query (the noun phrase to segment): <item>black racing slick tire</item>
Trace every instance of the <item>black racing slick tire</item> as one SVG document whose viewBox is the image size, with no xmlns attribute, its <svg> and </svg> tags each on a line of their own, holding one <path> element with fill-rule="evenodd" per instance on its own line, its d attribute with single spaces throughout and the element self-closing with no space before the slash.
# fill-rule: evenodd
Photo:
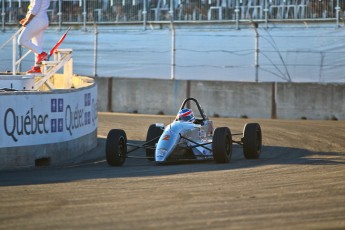
<svg viewBox="0 0 345 230">
<path fill-rule="evenodd" d="M 146 156 L 149 161 L 154 161 L 155 159 L 155 150 L 156 144 L 158 141 L 163 132 L 162 128 L 161 127 L 157 127 L 155 124 L 151 124 L 147 132 L 146 141 Z"/>
<path fill-rule="evenodd" d="M 243 140 L 243 152 L 246 159 L 255 159 L 259 158 L 261 152 L 262 144 L 262 134 L 260 125 L 257 123 L 249 123 L 244 126 L 243 137 L 242 142 Z"/>
<path fill-rule="evenodd" d="M 112 166 L 122 166 L 125 162 L 127 154 L 127 139 L 125 131 L 120 129 L 113 129 L 111 130 L 110 130 L 107 136 L 106 143 L 106 159 L 108 164 Z"/>
<path fill-rule="evenodd" d="M 212 143 L 213 156 L 216 163 L 226 163 L 230 162 L 232 155 L 232 137 L 230 129 L 226 127 L 220 127 L 215 129 L 213 137 L 213 145 Z"/>
</svg>

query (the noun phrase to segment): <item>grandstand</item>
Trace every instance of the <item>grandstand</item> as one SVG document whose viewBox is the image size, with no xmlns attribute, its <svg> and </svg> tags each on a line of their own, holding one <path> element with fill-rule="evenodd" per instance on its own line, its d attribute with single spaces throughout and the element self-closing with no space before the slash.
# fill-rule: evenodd
<svg viewBox="0 0 345 230">
<path fill-rule="evenodd" d="M 188 21 L 232 21 L 237 22 L 250 20 L 257 21 L 284 20 L 335 20 L 338 22 L 343 18 L 344 0 L 176 0 L 172 1 L 168 0 L 51 0 L 51 5 L 48 12 L 51 24 L 82 23 L 142 23 L 160 21 L 179 21 L 183 22 Z M 0 9 L 1 14 L 2 30 L 7 25 L 13 25 L 17 24 L 19 20 L 25 16 L 29 2 L 28 0 L 1 0 Z"/>
</svg>

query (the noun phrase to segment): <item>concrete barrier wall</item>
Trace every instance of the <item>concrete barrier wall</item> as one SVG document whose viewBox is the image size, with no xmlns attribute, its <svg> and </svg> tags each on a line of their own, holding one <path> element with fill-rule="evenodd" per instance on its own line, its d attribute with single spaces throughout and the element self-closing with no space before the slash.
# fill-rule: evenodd
<svg viewBox="0 0 345 230">
<path fill-rule="evenodd" d="M 169 80 L 137 79 L 109 78 L 97 78 L 97 83 L 99 88 L 98 101 L 98 111 L 127 112 L 132 113 L 157 114 L 161 112 L 165 114 L 174 114 L 184 98 L 186 94 L 187 82 L 178 80 L 174 81 Z"/>
<path fill-rule="evenodd" d="M 134 112 L 148 114 L 157 114 L 162 113 L 172 115 L 176 114 L 179 107 L 183 100 L 187 97 L 193 97 L 199 100 L 207 115 L 212 116 L 218 115 L 222 117 L 276 118 L 289 119 L 345 119 L 345 84 L 290 83 L 266 83 L 244 82 L 198 81 L 172 80 L 144 79 L 102 78 L 97 78 L 97 82 L 99 89 L 98 99 L 99 111 L 127 112 L 131 113 Z"/>
<path fill-rule="evenodd" d="M 59 89 L 51 91 L 4 91 L 0 92 L 0 119 L 1 123 L 0 128 L 0 170 L 15 169 L 23 167 L 32 167 L 46 165 L 56 165 L 63 164 L 76 158 L 97 146 L 97 128 L 98 124 L 97 109 L 97 87 L 91 78 L 82 78 L 80 82 L 88 80 L 81 88 L 81 84 L 75 84 L 73 89 Z"/>
<path fill-rule="evenodd" d="M 54 143 L 50 144 L 44 144 L 32 146 L 26 146 L 3 148 L 0 149 L 0 170 L 6 170 L 26 168 L 33 168 L 38 166 L 59 165 L 72 162 L 75 159 L 97 146 L 97 130 L 96 130 L 88 134 L 77 139 L 65 142 Z"/>
<path fill-rule="evenodd" d="M 313 119 L 338 119 L 345 120 L 345 84 L 329 84 L 307 83 L 278 83 L 276 89 L 276 93 L 277 117 L 285 119 L 299 119 L 303 117 Z"/>
<path fill-rule="evenodd" d="M 232 82 L 223 82 L 201 81 L 193 81 L 191 84 L 191 96 L 197 98 L 203 106 L 206 113 L 210 116 L 218 115 L 222 117 L 234 117 L 271 118 L 271 109 L 272 103 L 271 99 L 272 83 L 262 83 L 258 84 L 254 83 Z"/>
</svg>

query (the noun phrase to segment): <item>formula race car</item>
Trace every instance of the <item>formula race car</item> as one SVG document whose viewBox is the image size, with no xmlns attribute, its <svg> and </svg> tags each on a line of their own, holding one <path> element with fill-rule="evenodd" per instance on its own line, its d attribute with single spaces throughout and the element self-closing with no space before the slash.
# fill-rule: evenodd
<svg viewBox="0 0 345 230">
<path fill-rule="evenodd" d="M 232 134 L 228 127 L 219 127 L 214 129 L 213 121 L 208 119 L 203 110 L 196 99 L 192 98 L 186 98 L 183 102 L 175 120 L 170 124 L 166 126 L 158 123 L 150 125 L 147 132 L 146 142 L 140 146 L 132 143 L 128 143 L 125 131 L 120 129 L 114 129 L 110 130 L 107 136 L 105 150 L 107 163 L 112 166 L 122 166 L 125 162 L 126 158 L 145 158 L 158 164 L 175 161 L 184 160 L 213 160 L 217 163 L 227 163 L 231 160 L 233 144 L 237 144 L 243 147 L 244 158 L 251 159 L 259 158 L 262 146 L 262 134 L 260 125 L 257 123 L 248 123 L 244 126 L 243 133 Z M 141 148 L 146 149 L 146 157 L 141 157 L 129 156 L 129 154 Z M 233 140 L 233 136 L 241 136 L 240 140 Z M 196 117 L 191 108 L 198 112 Z"/>
</svg>

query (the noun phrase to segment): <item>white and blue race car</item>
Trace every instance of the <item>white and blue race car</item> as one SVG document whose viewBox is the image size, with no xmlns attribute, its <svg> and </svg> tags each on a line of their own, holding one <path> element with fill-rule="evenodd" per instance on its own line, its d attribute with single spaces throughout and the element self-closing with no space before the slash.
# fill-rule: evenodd
<svg viewBox="0 0 345 230">
<path fill-rule="evenodd" d="M 146 148 L 146 154 L 145 158 L 160 164 L 182 160 L 213 160 L 217 163 L 227 163 L 231 160 L 233 144 L 237 144 L 243 147 L 243 152 L 246 159 L 254 159 L 259 158 L 262 146 L 262 134 L 260 125 L 257 123 L 248 123 L 244 126 L 243 133 L 232 134 L 228 127 L 219 127 L 214 129 L 213 121 L 208 119 L 198 101 L 193 98 L 188 98 L 183 101 L 176 119 L 172 123 L 165 126 L 164 124 L 153 124 L 149 127 L 145 143 L 141 145 L 137 145 L 132 143 L 128 143 L 125 131 L 121 129 L 113 129 L 109 131 L 106 141 L 106 159 L 108 164 L 112 166 L 122 166 L 125 162 L 126 158 L 136 158 L 128 155 L 140 148 Z M 196 118 L 191 108 L 192 106 L 199 113 Z M 233 140 L 233 136 L 241 136 L 240 141 Z"/>
</svg>

